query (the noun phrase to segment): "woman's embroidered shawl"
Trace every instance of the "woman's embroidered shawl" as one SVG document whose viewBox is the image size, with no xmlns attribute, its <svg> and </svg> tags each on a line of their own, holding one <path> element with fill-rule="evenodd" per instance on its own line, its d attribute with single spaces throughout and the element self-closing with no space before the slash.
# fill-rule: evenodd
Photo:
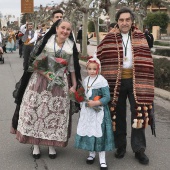
<svg viewBox="0 0 170 170">
<path fill-rule="evenodd" d="M 154 74 L 153 61 L 150 50 L 148 46 L 147 42 L 142 32 L 141 31 L 134 27 L 133 26 L 131 33 L 132 53 L 133 61 L 132 59 L 133 69 L 133 90 L 135 99 L 137 106 L 135 107 L 142 106 L 147 106 L 152 105 L 154 97 Z M 112 104 L 115 108 L 118 100 L 120 85 L 121 81 L 121 73 L 123 65 L 123 51 L 122 40 L 120 32 L 118 28 L 113 28 L 106 36 L 99 45 L 97 49 L 97 56 L 98 58 L 101 62 L 101 73 L 108 81 L 110 88 L 112 99 Z"/>
</svg>

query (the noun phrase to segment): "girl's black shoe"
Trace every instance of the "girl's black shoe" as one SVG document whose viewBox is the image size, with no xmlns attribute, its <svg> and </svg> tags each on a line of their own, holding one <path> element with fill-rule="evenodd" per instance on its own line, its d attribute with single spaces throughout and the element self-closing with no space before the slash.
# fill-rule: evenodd
<svg viewBox="0 0 170 170">
<path fill-rule="evenodd" d="M 57 156 L 57 154 L 49 154 L 49 158 L 51 159 L 55 159 Z"/>
<path fill-rule="evenodd" d="M 100 166 L 100 170 L 108 170 L 107 165 L 105 163 L 101 163 Z M 105 164 L 106 166 L 107 167 L 102 167 L 102 164 Z"/>
<path fill-rule="evenodd" d="M 86 163 L 89 164 L 93 164 L 95 160 L 95 158 L 91 156 L 90 156 L 86 159 Z M 93 159 L 88 159 L 88 158 L 92 158 Z"/>
<path fill-rule="evenodd" d="M 33 158 L 35 159 L 39 159 L 41 156 L 41 154 L 33 154 Z"/>
</svg>

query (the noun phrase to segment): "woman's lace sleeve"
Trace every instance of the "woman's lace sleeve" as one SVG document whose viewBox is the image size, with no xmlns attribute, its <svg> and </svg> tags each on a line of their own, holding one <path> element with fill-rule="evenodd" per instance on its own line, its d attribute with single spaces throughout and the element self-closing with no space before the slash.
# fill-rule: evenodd
<svg viewBox="0 0 170 170">
<path fill-rule="evenodd" d="M 68 67 L 68 71 L 71 72 L 75 72 L 74 65 L 73 56 L 72 54 L 69 60 Z"/>
</svg>

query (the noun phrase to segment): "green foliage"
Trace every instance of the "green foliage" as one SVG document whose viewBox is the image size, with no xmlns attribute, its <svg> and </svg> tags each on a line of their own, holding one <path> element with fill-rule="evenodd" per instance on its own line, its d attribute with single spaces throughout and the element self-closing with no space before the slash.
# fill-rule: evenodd
<svg viewBox="0 0 170 170">
<path fill-rule="evenodd" d="M 154 41 L 154 45 L 165 46 L 170 46 L 170 43 L 166 42 L 156 41 Z"/>
<path fill-rule="evenodd" d="M 154 55 L 158 55 L 163 56 L 170 57 L 170 49 L 165 48 L 167 49 L 159 48 L 157 48 L 155 52 L 154 51 Z"/>
<path fill-rule="evenodd" d="M 95 32 L 95 27 L 94 22 L 90 20 L 88 23 L 88 32 Z M 99 26 L 99 32 L 105 32 L 106 26 Z M 105 22 L 103 20 L 99 18 L 99 24 L 103 24 Z"/>
<path fill-rule="evenodd" d="M 94 22 L 90 20 L 88 23 L 88 32 L 95 32 L 95 29 Z"/>
<path fill-rule="evenodd" d="M 99 28 L 99 32 L 105 32 L 106 28 L 106 26 L 100 26 Z M 103 24 L 104 22 L 105 21 L 99 18 L 99 24 Z"/>
<path fill-rule="evenodd" d="M 152 27 L 153 26 L 160 26 L 161 29 L 164 30 L 167 28 L 169 20 L 169 17 L 167 13 L 163 12 L 159 12 L 161 11 L 153 13 L 148 13 L 148 14 L 145 20 L 144 19 L 144 24 L 147 28 L 148 26 L 151 31 Z"/>
<path fill-rule="evenodd" d="M 156 87 L 166 90 L 170 91 L 170 60 L 169 60 L 165 58 L 160 58 L 162 59 L 154 59 L 154 66 L 155 82 L 155 87 Z"/>
<path fill-rule="evenodd" d="M 26 22 L 26 17 L 27 19 L 26 14 L 23 14 L 21 18 L 21 22 L 20 20 L 21 24 L 25 24 Z"/>
</svg>

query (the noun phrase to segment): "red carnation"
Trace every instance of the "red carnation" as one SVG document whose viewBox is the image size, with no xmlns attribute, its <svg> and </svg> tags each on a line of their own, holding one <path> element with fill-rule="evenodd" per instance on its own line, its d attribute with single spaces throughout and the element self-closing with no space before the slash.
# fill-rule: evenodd
<svg viewBox="0 0 170 170">
<path fill-rule="evenodd" d="M 65 59 L 61 58 L 55 58 L 56 62 L 62 64 L 63 65 L 67 65 L 68 63 Z"/>
<path fill-rule="evenodd" d="M 82 95 L 81 97 L 77 91 L 75 93 L 75 98 L 77 102 L 82 102 L 84 99 Z"/>
</svg>

